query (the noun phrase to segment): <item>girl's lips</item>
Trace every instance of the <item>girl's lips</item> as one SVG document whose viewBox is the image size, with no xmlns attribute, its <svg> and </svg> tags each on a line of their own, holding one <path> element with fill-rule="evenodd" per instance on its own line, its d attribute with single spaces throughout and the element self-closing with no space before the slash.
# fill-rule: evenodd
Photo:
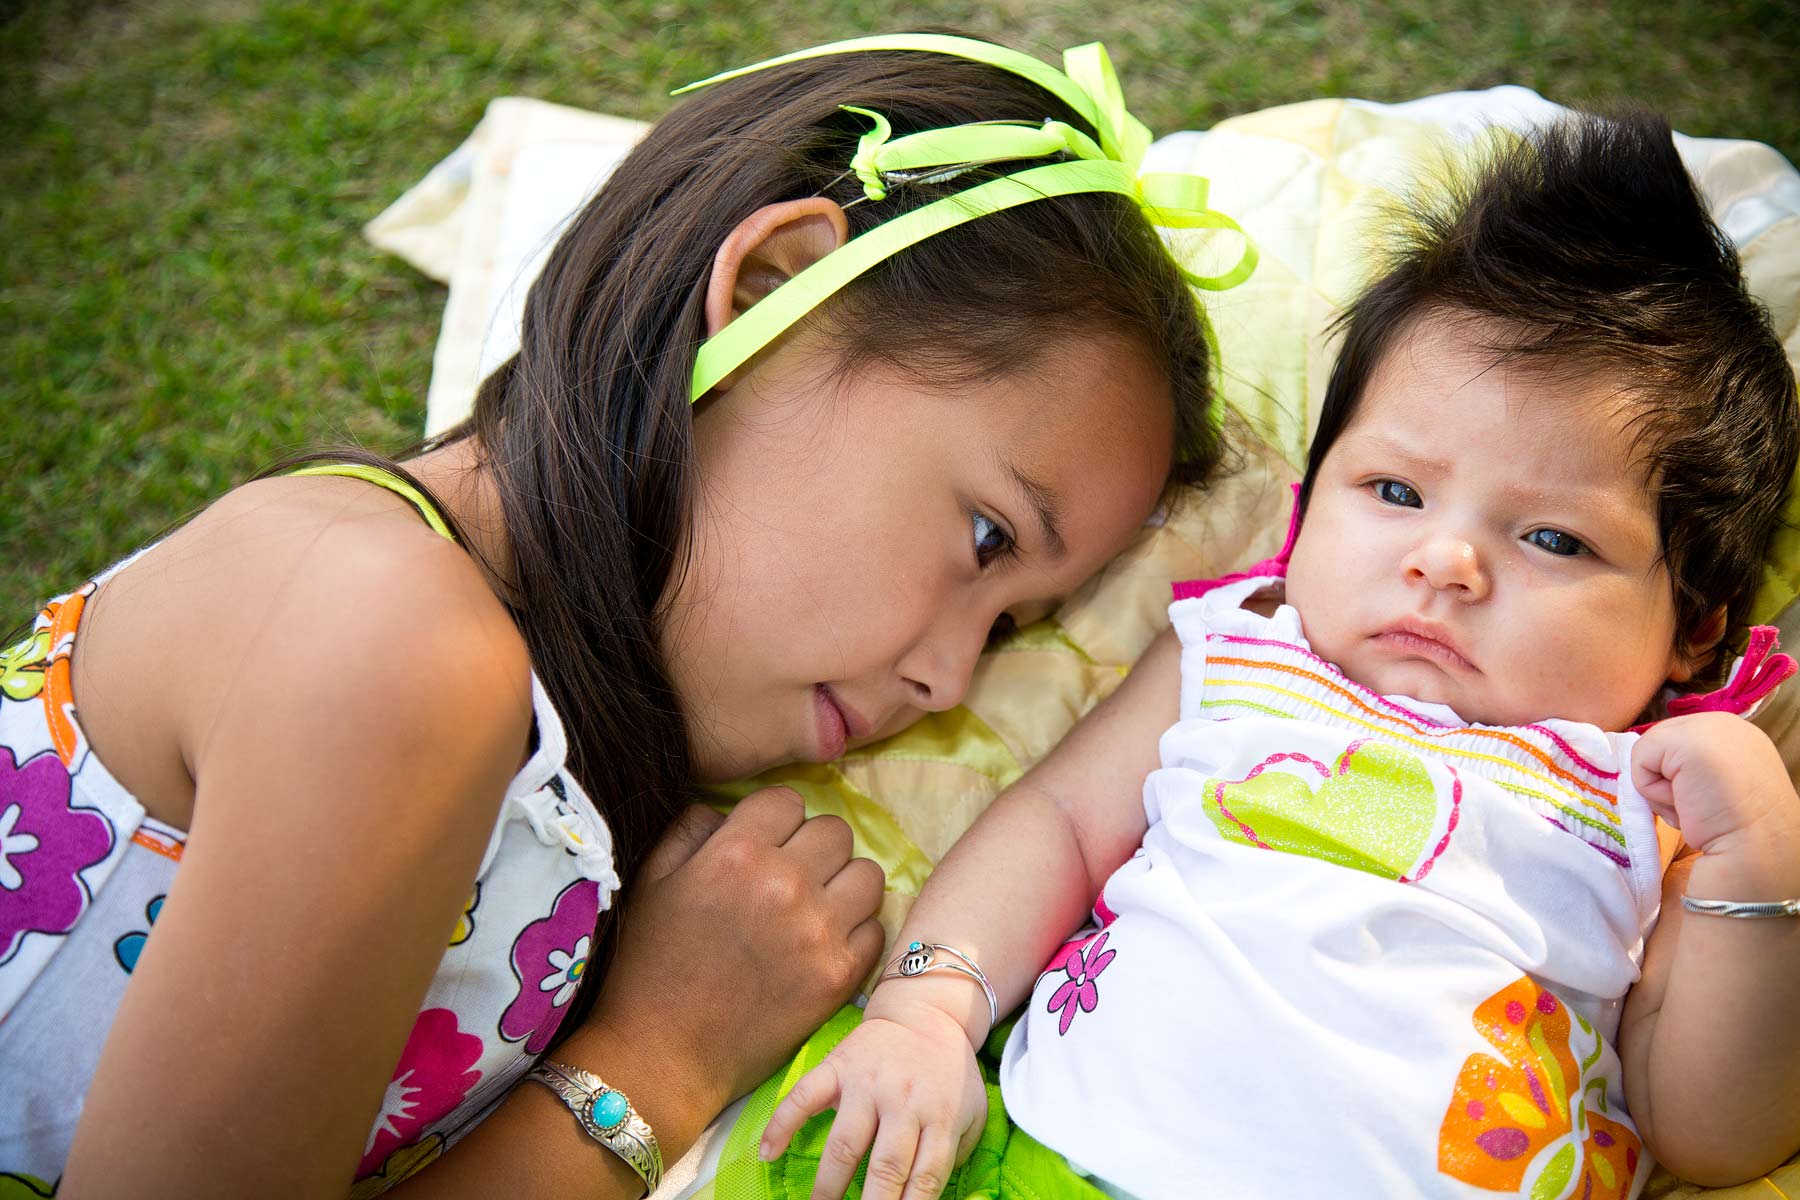
<svg viewBox="0 0 1800 1200">
<path fill-rule="evenodd" d="M 828 689 L 823 684 L 815 686 L 814 693 L 816 726 L 818 734 L 820 757 L 818 761 L 829 762 L 841 757 L 845 750 L 849 736 L 849 724 L 844 713 Z"/>
</svg>

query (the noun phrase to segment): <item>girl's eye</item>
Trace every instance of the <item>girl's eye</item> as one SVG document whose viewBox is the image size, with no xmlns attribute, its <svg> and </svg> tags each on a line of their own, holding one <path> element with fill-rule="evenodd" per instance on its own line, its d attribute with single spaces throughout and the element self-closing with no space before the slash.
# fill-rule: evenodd
<svg viewBox="0 0 1800 1200">
<path fill-rule="evenodd" d="M 1562 531 L 1551 528 L 1545 528 L 1532 531 L 1524 539 L 1551 554 L 1559 556 L 1574 556 L 1590 552 L 1588 548 L 1577 538 Z"/>
<path fill-rule="evenodd" d="M 1378 480 L 1374 486 L 1375 493 L 1380 500 L 1388 504 L 1413 508 L 1422 508 L 1422 499 L 1414 488 L 1395 480 Z"/>
<path fill-rule="evenodd" d="M 994 522 L 979 512 L 972 512 L 974 546 L 978 563 L 984 568 L 990 566 L 1010 553 L 1014 545 L 1010 536 Z"/>
</svg>

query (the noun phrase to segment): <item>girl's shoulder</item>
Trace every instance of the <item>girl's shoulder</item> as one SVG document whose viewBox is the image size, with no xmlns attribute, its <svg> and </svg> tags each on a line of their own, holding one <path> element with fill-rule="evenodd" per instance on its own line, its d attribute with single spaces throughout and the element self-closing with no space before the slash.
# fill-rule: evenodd
<svg viewBox="0 0 1800 1200">
<path fill-rule="evenodd" d="M 108 578 L 88 604 L 76 652 L 74 695 L 91 743 L 122 783 L 155 812 L 159 795 L 172 798 L 179 828 L 183 799 L 190 808 L 200 759 L 220 751 L 217 732 L 258 717 L 296 742 L 310 740 L 373 756 L 403 752 L 393 727 L 411 728 L 425 739 L 411 749 L 427 754 L 432 736 L 483 728 L 498 734 L 495 752 L 512 758 L 525 743 L 531 722 L 530 665 L 523 639 L 480 567 L 459 547 L 434 532 L 405 499 L 353 479 L 290 477 L 258 481 L 236 489 Z"/>
</svg>

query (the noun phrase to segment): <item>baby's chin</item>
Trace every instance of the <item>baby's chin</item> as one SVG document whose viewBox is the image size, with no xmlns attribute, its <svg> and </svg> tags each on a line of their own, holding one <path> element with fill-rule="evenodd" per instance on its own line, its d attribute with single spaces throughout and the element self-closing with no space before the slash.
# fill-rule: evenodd
<svg viewBox="0 0 1800 1200">
<path fill-rule="evenodd" d="M 1493 694 L 1492 689 L 1481 686 L 1487 680 L 1479 674 L 1469 679 L 1453 679 L 1441 668 L 1424 661 L 1373 663 L 1365 673 L 1346 672 L 1352 679 L 1379 695 L 1446 707 L 1462 722 L 1471 725 L 1525 725 L 1544 718 L 1547 714 L 1538 711 L 1529 717 L 1522 717 L 1523 706 Z"/>
<path fill-rule="evenodd" d="M 1349 679 L 1378 695 L 1450 707 L 1462 718 L 1470 719 L 1464 707 L 1480 698 L 1469 694 L 1469 689 L 1459 686 L 1440 668 L 1418 660 L 1393 661 L 1376 658 L 1358 663 L 1356 654 L 1346 654 L 1341 660 L 1326 654 L 1327 661 L 1334 661 Z"/>
<path fill-rule="evenodd" d="M 1518 727 L 1556 720 L 1591 725 L 1608 732 L 1621 732 L 1649 718 L 1643 714 L 1656 702 L 1652 696 L 1628 714 L 1608 697 L 1572 697 L 1564 687 L 1552 695 L 1501 694 L 1486 674 L 1479 671 L 1453 674 L 1435 664 L 1416 660 L 1354 662 L 1354 653 L 1338 665 L 1349 679 L 1379 695 L 1446 707 L 1464 724 L 1498 727 Z"/>
</svg>

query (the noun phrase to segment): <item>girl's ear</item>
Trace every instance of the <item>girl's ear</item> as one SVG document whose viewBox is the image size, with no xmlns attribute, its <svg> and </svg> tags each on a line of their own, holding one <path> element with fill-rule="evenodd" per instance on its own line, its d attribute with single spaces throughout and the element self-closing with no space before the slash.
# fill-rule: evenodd
<svg viewBox="0 0 1800 1200">
<path fill-rule="evenodd" d="M 1673 652 L 1671 669 L 1668 678 L 1673 683 L 1685 683 L 1707 665 L 1723 637 L 1727 616 L 1725 606 L 1721 605 L 1710 612 L 1679 640 Z"/>
<path fill-rule="evenodd" d="M 714 259 L 705 300 L 705 314 L 708 337 L 714 336 L 735 318 L 785 282 L 848 241 L 848 224 L 842 207 L 826 197 L 811 197 L 764 206 L 736 226 L 721 244 Z M 727 389 L 739 375 L 735 371 L 720 382 L 715 390 Z"/>
</svg>

